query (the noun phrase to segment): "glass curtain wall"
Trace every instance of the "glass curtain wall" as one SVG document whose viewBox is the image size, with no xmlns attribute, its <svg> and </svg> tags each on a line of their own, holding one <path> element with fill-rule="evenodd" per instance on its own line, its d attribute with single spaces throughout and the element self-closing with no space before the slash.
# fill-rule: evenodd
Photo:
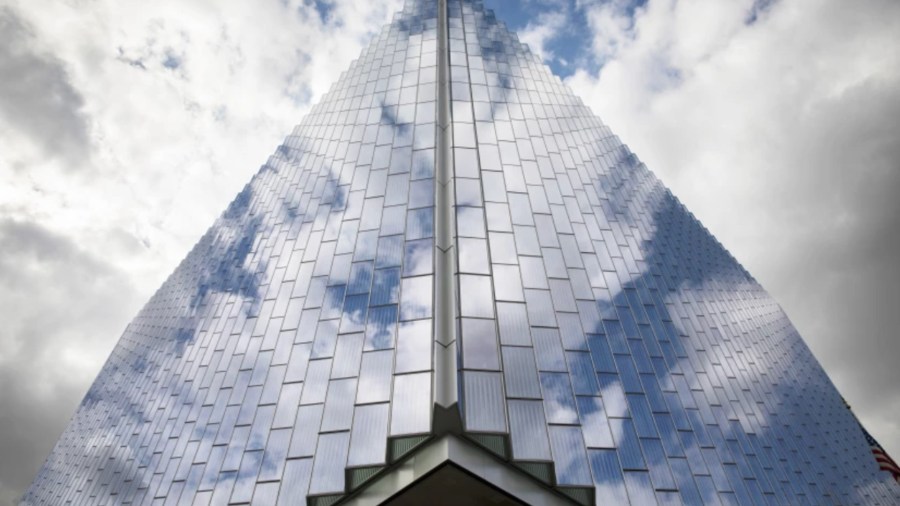
<svg viewBox="0 0 900 506">
<path fill-rule="evenodd" d="M 880 474 L 855 419 L 780 307 L 612 132 L 481 3 L 467 0 L 410 0 L 294 130 L 129 325 L 28 492 L 25 504 L 298 504 L 328 505 L 390 471 L 399 458 L 449 431 L 497 456 L 495 466 L 511 466 L 582 504 L 897 504 L 897 489 L 887 473 Z"/>
</svg>

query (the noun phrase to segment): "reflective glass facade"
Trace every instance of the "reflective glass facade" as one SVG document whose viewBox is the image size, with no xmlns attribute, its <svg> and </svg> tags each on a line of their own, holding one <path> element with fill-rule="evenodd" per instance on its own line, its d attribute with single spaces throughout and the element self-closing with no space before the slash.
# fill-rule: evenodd
<svg viewBox="0 0 900 506">
<path fill-rule="evenodd" d="M 852 414 L 778 305 L 603 123 L 479 2 L 411 0 L 295 129 L 130 324 L 25 497 L 27 504 L 303 504 L 330 504 L 392 472 L 393 466 L 444 432 L 455 434 L 556 493 L 559 501 L 589 504 L 896 504 L 900 497 L 888 473 L 879 472 Z"/>
</svg>

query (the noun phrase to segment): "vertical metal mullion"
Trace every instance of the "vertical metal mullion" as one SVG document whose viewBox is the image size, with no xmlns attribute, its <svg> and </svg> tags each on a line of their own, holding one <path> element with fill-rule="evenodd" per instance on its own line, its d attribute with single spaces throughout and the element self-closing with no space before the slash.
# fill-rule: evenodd
<svg viewBox="0 0 900 506">
<path fill-rule="evenodd" d="M 434 423 L 435 432 L 441 432 L 458 426 L 457 406 L 458 402 L 457 374 L 458 370 L 457 310 L 458 300 L 455 276 L 456 270 L 456 258 L 454 200 L 454 176 L 452 152 L 452 125 L 451 118 L 448 16 L 446 0 L 438 0 L 438 36 L 437 116 L 435 167 L 435 253 L 436 261 L 435 284 L 435 301 L 434 392 L 436 409 Z"/>
</svg>

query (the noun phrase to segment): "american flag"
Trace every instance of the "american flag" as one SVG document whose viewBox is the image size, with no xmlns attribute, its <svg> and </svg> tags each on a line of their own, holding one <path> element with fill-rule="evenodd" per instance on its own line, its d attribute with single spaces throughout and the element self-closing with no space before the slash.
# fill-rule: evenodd
<svg viewBox="0 0 900 506">
<path fill-rule="evenodd" d="M 894 480 L 900 483 L 900 467 L 887 453 L 881 446 L 862 425 L 856 417 L 846 400 L 842 399 L 846 407 L 853 415 L 862 431 L 874 457 L 879 466 L 879 469 L 891 473 Z"/>
<path fill-rule="evenodd" d="M 872 453 L 881 470 L 889 472 L 896 481 L 900 484 L 900 466 L 892 459 L 872 436 L 860 425 L 864 435 L 870 447 Z"/>
</svg>

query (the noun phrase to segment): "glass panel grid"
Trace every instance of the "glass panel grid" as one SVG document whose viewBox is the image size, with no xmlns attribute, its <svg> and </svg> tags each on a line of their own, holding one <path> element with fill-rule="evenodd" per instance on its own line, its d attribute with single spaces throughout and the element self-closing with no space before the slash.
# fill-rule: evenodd
<svg viewBox="0 0 900 506">
<path fill-rule="evenodd" d="M 478 1 L 447 0 L 454 217 L 461 409 L 466 430 L 508 437 L 513 463 L 553 463 L 559 486 L 593 487 L 597 503 L 895 504 L 898 495 L 887 473 L 878 473 L 857 423 L 781 308 L 610 130 Z M 294 503 L 299 496 L 343 494 L 346 468 L 385 464 L 388 438 L 430 434 L 433 420 L 435 279 L 435 197 L 438 2 L 410 0 L 298 125 L 130 324 L 25 497 L 29 504 Z"/>
</svg>

